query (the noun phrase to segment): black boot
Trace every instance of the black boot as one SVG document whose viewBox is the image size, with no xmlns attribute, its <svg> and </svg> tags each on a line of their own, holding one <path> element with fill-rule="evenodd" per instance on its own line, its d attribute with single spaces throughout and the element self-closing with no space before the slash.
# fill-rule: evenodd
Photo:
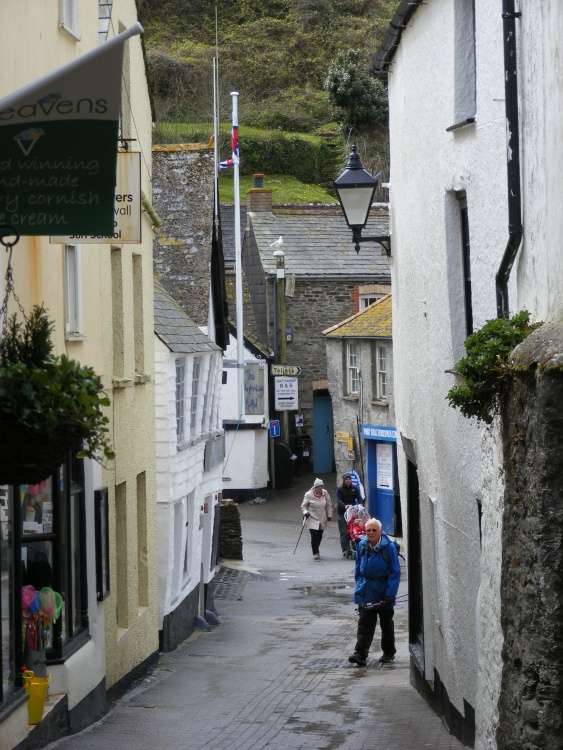
<svg viewBox="0 0 563 750">
<path fill-rule="evenodd" d="M 366 666 L 367 660 L 367 654 L 356 651 L 354 654 L 349 657 L 349 662 L 357 665 L 358 666 L 362 667 Z"/>
</svg>

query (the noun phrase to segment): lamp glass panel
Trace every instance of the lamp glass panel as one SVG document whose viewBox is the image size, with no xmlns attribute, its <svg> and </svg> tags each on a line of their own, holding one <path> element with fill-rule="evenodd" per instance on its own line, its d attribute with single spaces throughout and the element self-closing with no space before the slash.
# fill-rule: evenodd
<svg viewBox="0 0 563 750">
<path fill-rule="evenodd" d="M 340 190 L 339 195 L 345 215 L 347 221 L 350 226 L 364 226 L 366 222 L 373 198 L 374 190 L 372 185 L 367 187 L 357 187 Z"/>
</svg>

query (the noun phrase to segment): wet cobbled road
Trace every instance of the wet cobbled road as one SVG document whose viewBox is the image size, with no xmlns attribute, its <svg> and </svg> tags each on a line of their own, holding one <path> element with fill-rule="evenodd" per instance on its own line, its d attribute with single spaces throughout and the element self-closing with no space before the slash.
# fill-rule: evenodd
<svg viewBox="0 0 563 750">
<path fill-rule="evenodd" d="M 241 506 L 244 552 L 244 563 L 221 568 L 215 587 L 215 602 L 221 623 L 209 632 L 198 632 L 173 652 L 162 656 L 151 674 L 119 701 L 102 721 L 85 731 L 48 746 L 60 750 L 141 750 L 157 748 L 181 750 L 263 750 L 336 750 L 343 747 L 358 750 L 406 750 L 462 748 L 410 684 L 407 636 L 407 584 L 402 582 L 395 616 L 398 652 L 395 662 L 382 667 L 377 660 L 381 653 L 376 640 L 366 668 L 351 666 L 347 659 L 355 643 L 356 616 L 353 603 L 353 562 L 341 557 L 336 521 L 330 523 L 321 546 L 321 561 L 313 562 L 307 529 L 293 555 L 301 527 L 300 503 L 303 495 L 303 480 L 291 490 L 280 491 L 265 504 Z M 334 477 L 325 477 L 326 486 L 334 500 Z"/>
</svg>

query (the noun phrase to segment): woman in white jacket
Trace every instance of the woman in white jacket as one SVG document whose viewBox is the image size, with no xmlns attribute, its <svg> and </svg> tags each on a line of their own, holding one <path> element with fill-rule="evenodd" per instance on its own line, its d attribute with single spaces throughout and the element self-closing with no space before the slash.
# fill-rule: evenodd
<svg viewBox="0 0 563 750">
<path fill-rule="evenodd" d="M 319 549 L 325 527 L 332 516 L 332 505 L 330 495 L 324 488 L 324 484 L 322 480 L 318 478 L 314 481 L 313 487 L 305 493 L 301 508 L 310 530 L 313 559 L 317 562 L 320 558 Z"/>
</svg>

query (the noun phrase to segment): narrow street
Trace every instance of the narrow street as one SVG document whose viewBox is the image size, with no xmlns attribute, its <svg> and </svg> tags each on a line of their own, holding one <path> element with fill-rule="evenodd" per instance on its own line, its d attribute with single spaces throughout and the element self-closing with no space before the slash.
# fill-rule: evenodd
<svg viewBox="0 0 563 750">
<path fill-rule="evenodd" d="M 379 665 L 378 631 L 366 669 L 351 666 L 347 658 L 354 646 L 356 618 L 353 603 L 353 563 L 340 554 L 336 520 L 329 524 L 321 546 L 321 561 L 313 562 L 307 529 L 294 552 L 301 525 L 300 504 L 305 486 L 300 478 L 293 489 L 280 491 L 267 504 L 241 506 L 244 547 L 244 565 L 220 569 L 215 597 L 221 624 L 208 632 L 198 632 L 174 652 L 163 655 L 151 675 L 116 704 L 108 716 L 84 732 L 49 745 L 58 750 L 89 750 L 166 748 L 228 750 L 258 750 L 262 748 L 328 750 L 353 747 L 357 750 L 406 750 L 462 748 L 410 684 L 407 636 L 407 585 L 403 580 L 396 609 L 397 657 L 393 664 Z M 334 501 L 335 476 L 323 477 Z"/>
</svg>

